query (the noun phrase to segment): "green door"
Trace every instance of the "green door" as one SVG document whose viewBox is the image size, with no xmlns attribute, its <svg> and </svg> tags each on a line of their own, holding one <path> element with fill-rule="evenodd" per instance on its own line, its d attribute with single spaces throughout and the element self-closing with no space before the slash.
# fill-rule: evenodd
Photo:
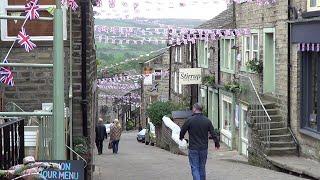
<svg viewBox="0 0 320 180">
<path fill-rule="evenodd" d="M 271 93 L 275 92 L 275 46 L 274 33 L 271 28 L 271 30 L 264 31 L 264 60 L 263 65 L 264 63 L 263 72 L 263 89 L 264 93 Z"/>
<path fill-rule="evenodd" d="M 208 105 L 209 103 L 208 112 L 208 118 L 212 121 L 214 128 L 218 129 L 218 120 L 219 122 L 218 113 L 218 109 L 219 111 L 218 104 L 218 95 L 219 97 L 218 93 L 214 92 L 217 90 L 209 90 L 209 95 L 208 99 L 209 101 Z"/>
</svg>

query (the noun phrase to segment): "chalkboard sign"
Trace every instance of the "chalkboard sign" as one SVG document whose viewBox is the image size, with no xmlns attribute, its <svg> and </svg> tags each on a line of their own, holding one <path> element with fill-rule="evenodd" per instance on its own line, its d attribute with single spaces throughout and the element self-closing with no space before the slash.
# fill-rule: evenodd
<svg viewBox="0 0 320 180">
<path fill-rule="evenodd" d="M 83 161 L 73 160 L 71 161 L 50 161 L 50 162 L 60 164 L 61 170 L 58 171 L 58 170 L 47 169 L 42 171 L 41 173 L 43 177 L 44 177 L 48 180 L 61 180 L 59 179 L 67 180 L 65 179 L 72 180 L 84 180 L 84 163 Z M 47 162 L 49 161 L 41 161 L 43 162 Z"/>
</svg>

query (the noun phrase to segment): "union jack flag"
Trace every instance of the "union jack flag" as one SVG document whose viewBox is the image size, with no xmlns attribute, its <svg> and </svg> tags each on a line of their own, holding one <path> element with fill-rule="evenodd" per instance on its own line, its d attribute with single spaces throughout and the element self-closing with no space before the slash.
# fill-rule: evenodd
<svg viewBox="0 0 320 180">
<path fill-rule="evenodd" d="M 18 43 L 22 46 L 24 46 L 25 50 L 28 52 L 29 52 L 35 48 L 36 46 L 36 44 L 35 44 L 31 41 L 30 36 L 26 34 L 25 30 L 22 26 L 21 30 L 18 35 L 18 41 L 19 39 Z"/>
<path fill-rule="evenodd" d="M 8 67 L 0 67 L 0 82 L 12 87 L 14 86 L 13 75 L 13 74 L 10 68 Z M 8 63 L 8 62 L 6 59 L 2 62 L 4 63 Z"/>
<path fill-rule="evenodd" d="M 31 0 L 30 2 L 25 5 L 25 11 L 27 14 L 26 13 L 26 18 L 31 20 L 38 19 L 40 17 L 39 12 L 38 12 L 40 8 L 39 9 L 38 0 Z"/>
<path fill-rule="evenodd" d="M 72 7 L 70 8 L 75 11 L 78 7 L 78 4 L 74 1 L 76 0 L 69 0 L 68 5 L 70 6 L 68 7 Z"/>
</svg>

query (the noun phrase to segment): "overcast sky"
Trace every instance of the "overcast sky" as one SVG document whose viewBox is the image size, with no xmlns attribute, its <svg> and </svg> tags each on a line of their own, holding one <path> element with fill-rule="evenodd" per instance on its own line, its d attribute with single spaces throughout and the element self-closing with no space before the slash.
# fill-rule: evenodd
<svg viewBox="0 0 320 180">
<path fill-rule="evenodd" d="M 133 18 L 137 17 L 142 18 L 168 18 L 191 19 L 200 19 L 207 20 L 212 18 L 221 12 L 226 9 L 226 0 L 138 0 L 114 0 L 116 3 L 114 8 L 109 8 L 109 0 L 102 0 L 103 4 L 102 7 L 96 7 L 95 10 L 99 13 L 95 18 Z M 135 1 L 139 3 L 138 7 L 136 11 L 134 9 L 134 5 Z M 184 3 L 186 5 L 184 7 L 180 7 L 180 3 Z"/>
</svg>

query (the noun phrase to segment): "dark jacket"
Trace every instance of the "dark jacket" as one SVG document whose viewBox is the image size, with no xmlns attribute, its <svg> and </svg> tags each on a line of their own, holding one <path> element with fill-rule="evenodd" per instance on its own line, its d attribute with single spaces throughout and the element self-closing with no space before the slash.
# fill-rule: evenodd
<svg viewBox="0 0 320 180">
<path fill-rule="evenodd" d="M 219 141 L 214 131 L 214 128 L 211 121 L 206 117 L 202 114 L 198 113 L 200 114 L 194 114 L 189 118 L 187 120 L 184 124 L 181 129 L 180 135 L 180 139 L 181 141 L 188 130 L 189 136 L 189 149 L 192 150 L 204 150 L 208 149 L 208 132 L 210 132 L 211 136 L 212 136 L 215 143 L 215 147 L 220 147 Z"/>
<path fill-rule="evenodd" d="M 96 141 L 101 140 L 99 141 L 104 140 L 104 138 L 107 138 L 107 134 L 105 125 L 103 124 L 98 124 L 95 129 L 96 135 Z"/>
</svg>

